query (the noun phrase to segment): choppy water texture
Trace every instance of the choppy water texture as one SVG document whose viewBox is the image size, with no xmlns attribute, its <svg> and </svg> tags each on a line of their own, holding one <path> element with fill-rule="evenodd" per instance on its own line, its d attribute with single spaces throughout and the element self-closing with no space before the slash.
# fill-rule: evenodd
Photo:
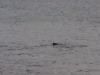
<svg viewBox="0 0 100 75">
<path fill-rule="evenodd" d="M 99 75 L 100 73 L 100 21 L 100 1 L 98 0 L 0 0 L 0 75 Z"/>
</svg>

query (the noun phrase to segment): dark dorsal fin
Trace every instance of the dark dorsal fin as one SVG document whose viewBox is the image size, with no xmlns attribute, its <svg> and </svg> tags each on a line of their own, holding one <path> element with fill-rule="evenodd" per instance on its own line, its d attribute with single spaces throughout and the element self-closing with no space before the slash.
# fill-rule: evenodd
<svg viewBox="0 0 100 75">
<path fill-rule="evenodd" d="M 53 46 L 59 45 L 59 43 L 52 43 Z"/>
</svg>

